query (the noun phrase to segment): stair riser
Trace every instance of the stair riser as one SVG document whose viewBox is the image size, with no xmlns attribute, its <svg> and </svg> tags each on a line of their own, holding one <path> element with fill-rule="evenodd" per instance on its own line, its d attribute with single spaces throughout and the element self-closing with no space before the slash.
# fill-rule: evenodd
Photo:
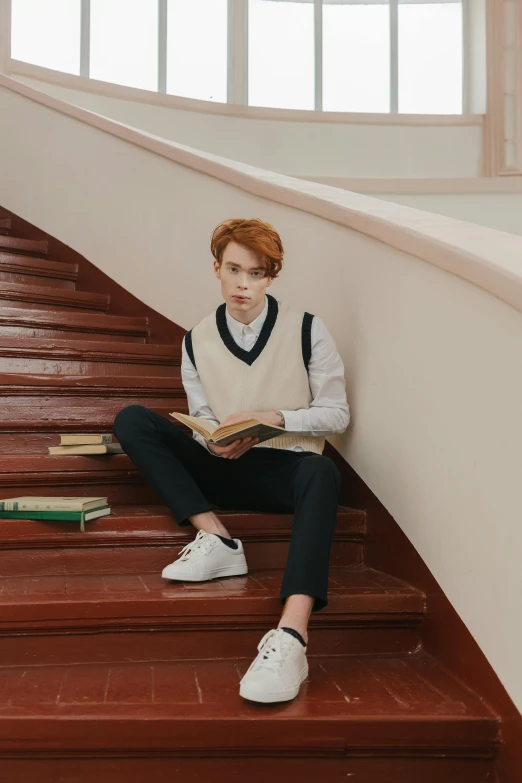
<svg viewBox="0 0 522 783">
<path fill-rule="evenodd" d="M 39 478 L 37 473 L 29 480 L 14 480 L 8 485 L 0 486 L 0 499 L 17 496 L 35 495 L 62 496 L 108 496 L 110 505 L 160 504 L 161 500 L 147 485 L 140 483 L 137 475 L 133 472 L 126 478 L 113 478 L 110 483 L 94 474 L 88 474 L 79 478 L 68 477 L 64 475 L 56 478 L 50 478 L 47 474 Z M 104 455 L 94 459 L 106 460 Z M 76 457 L 70 457 L 71 461 Z"/>
<path fill-rule="evenodd" d="M 23 285 L 43 286 L 71 290 L 75 290 L 75 282 L 52 277 L 48 277 L 5 271 L 0 268 L 0 283 L 5 282 Z"/>
<path fill-rule="evenodd" d="M 358 783 L 450 783 L 493 783 L 497 780 L 493 761 L 478 759 L 458 759 L 430 757 L 422 758 L 397 758 L 393 753 L 386 758 L 385 751 L 380 751 L 381 758 L 333 758 L 340 751 L 332 745 L 328 758 L 311 758 L 306 756 L 306 745 L 302 747 L 301 758 L 263 757 L 224 758 L 220 756 L 201 758 L 190 757 L 152 758 L 70 758 L 1 760 L 2 770 L 8 783 L 26 783 L 30 780 L 40 783 L 53 783 L 70 781 L 76 783 L 91 783 L 96 780 L 114 783 L 142 783 L 147 780 L 154 781 L 167 780 L 171 783 L 227 783 L 246 780 L 250 783 L 262 783 L 291 780 L 301 783 L 317 783 L 322 780 L 332 783 L 345 783 L 352 779 Z M 406 750 L 403 755 L 415 752 Z"/>
<path fill-rule="evenodd" d="M 141 631 L 121 629 L 115 632 L 96 629 L 83 633 L 57 630 L 39 635 L 27 635 L 9 636 L 0 632 L 0 665 L 40 665 L 80 663 L 119 663 L 135 661 L 253 658 L 262 635 L 277 624 L 278 613 L 265 617 L 255 617 L 255 627 L 240 628 L 245 616 L 230 619 L 230 627 L 225 627 L 221 617 L 214 627 L 198 628 L 198 622 L 188 629 L 157 630 L 148 622 Z M 392 654 L 413 652 L 419 645 L 419 635 L 414 627 L 396 627 L 389 622 L 381 627 L 371 627 L 370 622 L 354 628 L 340 618 L 337 628 L 315 627 L 312 622 L 310 633 L 309 656 L 352 654 Z"/>
<path fill-rule="evenodd" d="M 6 252 L 13 252 L 18 254 L 38 257 L 43 258 L 47 257 L 48 243 L 46 240 L 39 240 L 27 239 L 11 236 L 3 236 L 0 240 L 0 250 Z"/>
<path fill-rule="evenodd" d="M 109 331 L 108 333 L 98 331 L 94 328 L 86 329 L 63 329 L 51 328 L 47 329 L 28 326 L 23 326 L 0 324 L 0 336 L 11 337 L 23 337 L 73 339 L 84 340 L 90 339 L 100 341 L 146 343 L 146 337 L 129 334 L 113 333 Z"/>
<path fill-rule="evenodd" d="M 176 557 L 181 546 L 156 546 L 152 544 L 144 546 L 105 547 L 103 546 L 60 548 L 3 549 L 2 562 L 2 576 L 30 576 L 88 574 L 137 574 L 147 572 L 159 572 Z M 250 569 L 284 568 L 287 560 L 289 540 L 266 542 L 258 541 L 252 542 L 242 539 L 248 564 Z M 363 544 L 359 542 L 334 541 L 330 562 L 332 567 L 339 567 L 351 565 L 363 565 Z"/>
<path fill-rule="evenodd" d="M 14 424 L 21 419 L 19 411 L 10 411 L 4 416 L 0 415 L 0 429 L 11 429 L 11 432 L 0 432 L 0 453 L 16 455 L 39 454 L 46 454 L 49 446 L 59 445 L 59 433 L 88 433 L 111 432 L 115 414 L 110 410 L 107 415 L 102 411 L 90 408 L 84 408 L 79 410 L 68 410 L 69 418 L 65 421 L 56 420 L 55 425 L 46 420 L 41 423 L 41 429 L 38 430 L 39 422 L 29 422 L 25 417 L 26 424 Z M 167 419 L 169 418 L 167 409 L 157 408 L 156 410 Z M 183 412 L 186 408 L 186 404 L 175 408 Z"/>
<path fill-rule="evenodd" d="M 44 302 L 38 299 L 34 301 L 29 298 L 10 298 L 0 292 L 0 307 L 18 308 L 26 310 L 34 309 L 40 311 L 52 312 L 77 313 L 105 313 L 107 309 L 106 305 L 102 304 L 92 303 L 92 305 L 79 304 L 72 304 L 68 305 L 57 302 Z"/>
<path fill-rule="evenodd" d="M 152 408 L 168 408 L 172 411 L 184 411 L 187 407 L 186 399 L 180 398 L 170 393 L 167 388 L 163 397 L 160 390 L 150 390 L 157 391 L 157 395 L 139 394 L 130 389 L 127 397 L 117 396 L 110 396 L 102 384 L 98 388 L 91 386 L 88 393 L 69 395 L 66 388 L 61 393 L 58 387 L 49 391 L 49 386 L 38 394 L 38 387 L 34 388 L 35 393 L 30 395 L 24 394 L 9 396 L 9 390 L 1 386 L 0 401 L 0 429 L 4 423 L 9 426 L 11 420 L 17 421 L 17 409 L 32 407 L 34 411 L 34 420 L 36 424 L 40 419 L 49 420 L 49 414 L 53 414 L 51 418 L 59 424 L 60 419 L 56 416 L 58 404 L 62 414 L 61 418 L 66 420 L 70 417 L 79 418 L 83 407 L 82 398 L 86 408 L 90 409 L 99 406 L 100 421 L 114 420 L 115 415 L 126 406 L 137 404 Z"/>
<path fill-rule="evenodd" d="M 87 375 L 109 376 L 120 375 L 147 376 L 156 375 L 172 377 L 179 376 L 180 371 L 179 366 L 172 364 L 164 364 L 140 362 L 136 363 L 101 361 L 97 362 L 66 360 L 59 360 L 36 358 L 23 358 L 11 357 L 5 358 L 0 356 L 0 372 L 52 374 Z"/>
</svg>

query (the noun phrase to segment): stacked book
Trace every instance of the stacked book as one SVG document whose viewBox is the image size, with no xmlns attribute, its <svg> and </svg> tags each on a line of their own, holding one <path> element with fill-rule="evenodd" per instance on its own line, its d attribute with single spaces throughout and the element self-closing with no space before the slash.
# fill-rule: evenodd
<svg viewBox="0 0 522 783">
<path fill-rule="evenodd" d="M 119 443 L 114 443 L 112 434 L 73 434 L 71 435 L 60 435 L 60 445 L 47 447 L 50 455 L 90 455 L 113 454 L 120 454 L 124 453 Z"/>
<path fill-rule="evenodd" d="M 111 511 L 107 497 L 17 497 L 0 500 L 0 519 L 22 519 L 50 521 L 72 521 L 80 523 L 80 529 L 83 533 L 85 522 L 109 515 Z"/>
</svg>

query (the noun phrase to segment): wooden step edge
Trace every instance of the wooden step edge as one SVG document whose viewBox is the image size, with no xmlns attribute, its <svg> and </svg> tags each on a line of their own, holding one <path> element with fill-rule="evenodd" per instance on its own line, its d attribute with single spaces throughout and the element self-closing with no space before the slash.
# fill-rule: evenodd
<svg viewBox="0 0 522 783">
<path fill-rule="evenodd" d="M 40 421 L 35 421 L 34 408 L 31 415 L 24 419 L 16 420 L 15 418 L 21 408 L 11 408 L 6 421 L 0 420 L 0 435 L 15 434 L 30 436 L 47 435 L 51 433 L 57 436 L 61 434 L 81 432 L 87 434 L 93 434 L 101 432 L 110 432 L 114 423 L 115 413 L 104 420 L 98 418 L 94 423 L 84 415 L 85 407 L 81 407 L 76 418 L 67 420 L 50 418 L 46 411 L 45 418 Z M 179 398 L 175 403 L 177 410 L 188 413 L 187 404 L 183 405 L 183 398 Z M 167 409 L 150 408 L 169 420 L 169 412 L 173 406 L 172 405 Z M 72 409 L 68 409 L 65 413 L 71 413 Z"/>
<path fill-rule="evenodd" d="M 50 360 L 144 364 L 154 364 L 164 366 L 181 366 L 181 346 L 175 345 L 157 345 L 136 343 L 93 341 L 75 341 L 63 339 L 35 338 L 11 338 L 0 335 L 0 358 L 46 359 Z"/>
<path fill-rule="evenodd" d="M 166 392 L 175 392 L 183 389 L 182 381 L 180 376 L 147 375 L 142 376 L 128 375 L 123 376 L 79 375 L 60 375 L 32 373 L 0 373 L 0 396 L 31 393 L 31 390 L 41 393 L 47 393 L 52 394 L 53 390 L 58 390 L 63 393 L 76 394 L 94 394 L 98 395 L 102 392 L 113 396 L 125 395 L 131 388 L 135 393 L 146 394 L 156 391 L 158 396 Z"/>
<path fill-rule="evenodd" d="M 43 304 L 98 311 L 106 313 L 109 307 L 109 295 L 101 294 L 66 289 L 18 284 L 2 281 L 0 285 L 0 301 L 18 301 L 37 304 Z"/>
<path fill-rule="evenodd" d="M 34 309 L 12 308 L 0 305 L 0 325 L 40 329 L 44 328 L 55 329 L 62 331 L 84 331 L 88 334 L 96 333 L 125 335 L 140 337 L 148 337 L 149 331 L 148 319 L 141 317 L 132 317 L 98 313 L 84 313 L 74 312 L 68 313 Z"/>
<path fill-rule="evenodd" d="M 124 507 L 115 507 L 111 516 L 89 523 L 85 534 L 68 528 L 59 522 L 42 524 L 36 521 L 19 519 L 14 522 L 0 518 L 0 548 L 5 550 L 71 548 L 79 549 L 124 547 L 128 548 L 156 546 L 182 547 L 195 537 L 192 527 L 179 527 L 175 519 L 166 509 L 160 513 L 129 515 Z M 246 511 L 226 511 L 215 509 L 216 513 L 234 536 L 253 543 L 287 541 L 291 533 L 293 514 Z M 366 512 L 339 506 L 335 534 L 335 541 L 363 543 L 366 533 Z"/>
<path fill-rule="evenodd" d="M 78 264 L 57 262 L 46 259 L 40 259 L 33 257 L 3 252 L 0 249 L 0 270 L 17 274 L 24 274 L 43 277 L 47 278 L 69 280 L 75 282 L 78 277 Z"/>
<path fill-rule="evenodd" d="M 165 587 L 163 598 L 127 598 L 108 595 L 97 592 L 82 598 L 67 596 L 68 600 L 53 600 L 51 595 L 11 596 L 12 603 L 1 602 L 0 639 L 30 633 L 36 635 L 83 633 L 153 632 L 176 630 L 192 631 L 259 630 L 271 627 L 281 615 L 281 600 L 275 592 L 265 595 L 239 595 L 215 585 L 199 591 L 179 590 L 169 598 L 169 586 Z M 410 594 L 383 591 L 370 594 L 329 593 L 329 606 L 312 616 L 309 629 L 387 629 L 391 628 L 417 630 L 425 616 L 425 602 L 422 594 L 414 592 Z M 12 577 L 21 581 L 25 578 Z"/>
<path fill-rule="evenodd" d="M 48 244 L 47 240 L 32 240 L 9 236 L 0 236 L 0 250 L 12 250 L 18 253 L 41 256 L 46 256 L 48 252 Z"/>
<path fill-rule="evenodd" d="M 235 713 L 223 715 L 223 705 L 213 700 L 197 704 L 156 704 L 147 708 L 143 704 L 67 705 L 44 704 L 9 710 L 4 707 L 0 713 L 0 758 L 46 758 L 85 756 L 86 751 L 97 759 L 124 754 L 126 758 L 163 757 L 196 759 L 207 756 L 220 758 L 255 757 L 329 758 L 355 759 L 359 758 L 392 759 L 396 758 L 485 760 L 494 758 L 498 749 L 499 721 L 491 713 L 472 716 L 440 715 L 436 713 L 405 716 L 384 712 L 380 715 L 339 714 L 332 706 L 330 716 L 323 705 L 309 701 L 301 716 L 294 705 L 254 705 L 242 700 L 238 691 Z M 13 742 L 13 737 L 23 737 L 23 750 Z M 203 675 L 205 662 L 197 662 Z M 211 720 L 212 731 L 207 730 Z"/>
</svg>

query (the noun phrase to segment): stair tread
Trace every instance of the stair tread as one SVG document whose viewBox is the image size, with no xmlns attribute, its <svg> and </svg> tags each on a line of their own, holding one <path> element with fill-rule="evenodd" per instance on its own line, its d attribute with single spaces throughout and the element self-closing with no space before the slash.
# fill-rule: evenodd
<svg viewBox="0 0 522 783">
<path fill-rule="evenodd" d="M 20 546 L 25 549 L 29 547 L 57 546 L 86 547 L 139 545 L 151 542 L 160 545 L 183 546 L 195 536 L 191 526 L 179 527 L 167 507 L 158 505 L 115 506 L 110 516 L 89 522 L 87 530 L 83 534 L 61 522 L 47 522 L 43 524 L 37 521 L 18 519 L 14 525 L 12 520 L 0 519 L 0 546 L 14 548 Z M 219 509 L 215 511 L 233 535 L 250 539 L 260 536 L 266 541 L 269 536 L 289 535 L 292 527 L 293 513 L 263 512 Z M 339 506 L 337 518 L 336 538 L 343 536 L 362 536 L 365 532 L 365 511 Z"/>
<path fill-rule="evenodd" d="M 14 270 L 22 274 L 40 275 L 62 279 L 76 281 L 78 276 L 78 264 L 60 262 L 28 256 L 16 253 L 12 253 L 0 250 L 0 270 L 5 269 Z"/>
<path fill-rule="evenodd" d="M 33 240 L 16 237 L 0 235 L 0 249 L 3 250 L 46 256 L 48 249 L 48 244 L 47 240 Z"/>
<path fill-rule="evenodd" d="M 183 389 L 181 377 L 149 374 L 145 376 L 129 375 L 109 375 L 105 376 L 93 375 L 22 373 L 0 373 L 0 393 L 14 393 L 15 389 L 35 389 L 39 390 L 44 387 L 61 390 L 68 389 L 107 389 L 124 391 L 129 388 L 138 389 Z"/>
<path fill-rule="evenodd" d="M 67 358 L 91 361 L 94 354 L 103 357 L 116 353 L 130 359 L 135 357 L 140 358 L 164 360 L 176 359 L 179 364 L 181 356 L 181 344 L 171 344 L 132 343 L 89 340 L 82 340 L 58 338 L 35 338 L 0 336 L 0 357 L 7 356 L 38 357 L 42 355 L 51 358 Z"/>
<path fill-rule="evenodd" d="M 25 303 L 46 304 L 57 306 L 84 308 L 107 311 L 109 304 L 110 295 L 46 286 L 28 285 L 4 281 L 0 281 L 0 300 L 17 300 Z M 63 311 L 59 313 L 63 317 Z"/>
<path fill-rule="evenodd" d="M 55 619 L 75 621 L 81 616 L 83 624 L 92 620 L 99 624 L 110 618 L 115 620 L 124 618 L 127 623 L 133 618 L 140 622 L 161 616 L 162 622 L 170 620 L 184 622 L 199 617 L 211 618 L 233 616 L 235 623 L 258 621 L 260 616 L 280 613 L 279 589 L 284 569 L 250 570 L 248 575 L 205 582 L 171 582 L 162 578 L 160 573 L 120 574 L 83 574 L 43 576 L 0 577 L 0 628 L 24 622 L 48 623 Z M 314 616 L 312 622 L 319 622 L 341 613 L 383 615 L 403 612 L 419 616 L 423 613 L 425 596 L 420 590 L 388 574 L 364 567 L 330 568 L 329 585 L 329 606 L 322 612 Z"/>
<path fill-rule="evenodd" d="M 309 678 L 294 701 L 275 705 L 255 705 L 239 697 L 239 682 L 252 660 L 232 657 L 227 660 L 156 661 L 136 663 L 0 667 L 0 737 L 7 737 L 12 717 L 23 732 L 24 746 L 38 738 L 40 747 L 75 737 L 80 746 L 115 746 L 187 748 L 245 748 L 252 744 L 283 749 L 301 745 L 362 748 L 382 745 L 406 748 L 416 746 L 454 749 L 476 744 L 485 750 L 494 748 L 498 728 L 496 718 L 483 701 L 422 651 L 413 655 L 374 655 L 309 658 Z M 112 719 L 120 722 L 127 731 L 106 731 Z M 203 729 L 212 719 L 212 732 Z M 285 721 L 283 735 L 279 727 Z"/>
<path fill-rule="evenodd" d="M 46 325 L 50 328 L 65 329 L 76 326 L 82 328 L 93 328 L 99 330 L 110 331 L 114 330 L 123 331 L 129 331 L 146 337 L 148 333 L 148 326 L 147 319 L 143 317 L 137 317 L 121 316 L 96 312 L 92 313 L 74 312 L 68 313 L 34 309 L 14 308 L 0 306 L 0 324 L 7 326 L 31 326 Z"/>
</svg>

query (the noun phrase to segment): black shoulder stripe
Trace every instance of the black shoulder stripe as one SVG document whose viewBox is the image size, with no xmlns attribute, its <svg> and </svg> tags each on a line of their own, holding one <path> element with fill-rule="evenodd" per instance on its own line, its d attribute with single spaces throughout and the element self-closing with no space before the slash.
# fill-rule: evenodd
<svg viewBox="0 0 522 783">
<path fill-rule="evenodd" d="M 192 329 L 186 333 L 184 340 L 185 340 L 185 346 L 189 357 L 195 369 L 197 370 L 196 362 L 195 361 L 192 342 Z"/>
<path fill-rule="evenodd" d="M 311 328 L 314 315 L 307 312 L 305 312 L 303 317 L 302 328 L 302 352 L 304 364 L 307 371 L 312 352 Z"/>
</svg>

